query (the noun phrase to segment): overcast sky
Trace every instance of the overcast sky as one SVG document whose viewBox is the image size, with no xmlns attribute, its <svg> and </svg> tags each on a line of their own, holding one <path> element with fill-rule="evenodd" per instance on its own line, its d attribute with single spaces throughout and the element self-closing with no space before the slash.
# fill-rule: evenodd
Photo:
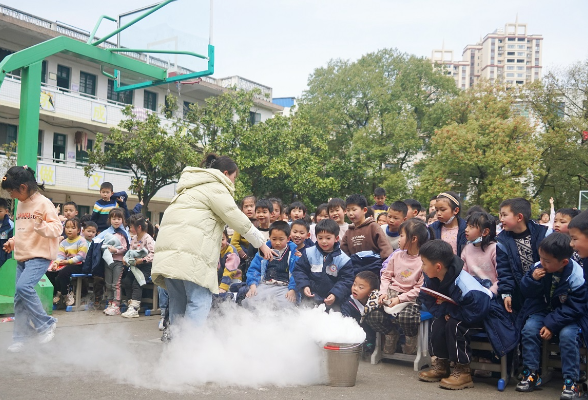
<svg viewBox="0 0 588 400">
<path fill-rule="evenodd" d="M 444 40 L 446 49 L 453 49 L 456 58 L 461 59 L 461 52 L 466 45 L 477 42 L 480 38 L 518 17 L 519 23 L 528 23 L 528 33 L 544 35 L 543 66 L 548 69 L 588 59 L 588 0 L 578 0 L 373 0 L 214 0 L 214 42 L 216 49 L 216 78 L 238 75 L 272 87 L 274 97 L 300 96 L 305 89 L 308 77 L 315 68 L 325 65 L 331 58 L 356 59 L 363 54 L 385 48 L 394 48 L 420 56 L 430 57 L 432 49 L 441 47 Z M 117 15 L 144 5 L 152 4 L 156 0 L 99 0 L 61 0 L 54 2 L 43 0 L 0 0 L 2 4 L 54 21 L 60 21 L 90 31 L 101 14 Z"/>
</svg>

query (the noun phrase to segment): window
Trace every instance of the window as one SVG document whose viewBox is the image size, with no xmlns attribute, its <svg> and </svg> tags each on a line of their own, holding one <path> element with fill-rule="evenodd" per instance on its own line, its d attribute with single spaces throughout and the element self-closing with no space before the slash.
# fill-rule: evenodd
<svg viewBox="0 0 588 400">
<path fill-rule="evenodd" d="M 522 57 L 524 57 L 525 56 L 525 52 L 517 52 L 517 56 Z"/>
<path fill-rule="evenodd" d="M 507 61 L 506 59 L 507 63 L 513 63 L 516 61 L 513 59 L 507 59 Z"/>
<path fill-rule="evenodd" d="M 514 83 L 513 82 L 513 80 L 507 80 L 506 82 L 510 84 Z"/>
<path fill-rule="evenodd" d="M 83 72 L 80 72 L 79 92 L 85 94 L 95 96 L 96 92 L 96 76 L 94 75 Z"/>
<path fill-rule="evenodd" d="M 524 84 L 524 81 L 516 81 L 516 84 L 520 84 L 520 85 Z"/>
<path fill-rule="evenodd" d="M 63 163 L 66 159 L 66 135 L 57 133 L 54 133 L 53 144 L 53 157 L 54 161 L 57 160 L 61 160 Z"/>
<path fill-rule="evenodd" d="M 523 70 L 526 68 L 522 66 L 517 66 L 517 70 Z"/>
<path fill-rule="evenodd" d="M 498 60 L 498 63 L 499 65 L 502 64 L 502 60 Z"/>
<path fill-rule="evenodd" d="M 17 140 L 17 126 L 8 124 L 0 123 L 0 145 L 7 144 L 18 141 Z"/>
<path fill-rule="evenodd" d="M 42 63 L 41 80 L 42 83 L 46 83 L 47 69 L 47 61 L 43 61 Z"/>
<path fill-rule="evenodd" d="M 499 38 L 498 43 L 503 43 L 503 41 L 504 40 L 500 39 Z"/>
<path fill-rule="evenodd" d="M 511 41 L 515 41 L 515 38 L 509 38 L 506 40 Z"/>
<path fill-rule="evenodd" d="M 78 210 L 78 214 L 79 216 L 83 216 L 87 214 L 91 214 L 91 211 L 90 206 L 77 205 Z"/>
<path fill-rule="evenodd" d="M 60 65 L 58 65 L 57 72 L 57 86 L 62 88 L 69 89 L 70 87 L 70 73 L 71 69 L 68 67 Z"/>
<path fill-rule="evenodd" d="M 125 104 L 132 105 L 133 96 L 133 92 L 132 90 L 117 92 L 114 89 L 114 80 L 108 79 L 107 96 L 107 100 Z M 124 82 L 122 85 L 125 86 Z"/>
<path fill-rule="evenodd" d="M 523 76 L 523 74 L 521 73 L 517 73 L 517 77 L 522 78 Z"/>
<path fill-rule="evenodd" d="M 523 63 L 526 61 L 523 59 L 517 59 L 517 63 Z"/>
<path fill-rule="evenodd" d="M 88 138 L 87 143 L 87 147 L 86 151 L 82 150 L 81 147 L 76 144 L 76 161 L 78 164 L 83 163 L 88 163 L 88 151 L 92 151 L 94 141 Z"/>
<path fill-rule="evenodd" d="M 514 77 L 514 73 L 507 73 L 506 76 L 509 77 Z"/>
<path fill-rule="evenodd" d="M 518 45 L 517 48 L 520 49 L 525 49 L 526 47 L 526 45 Z"/>
<path fill-rule="evenodd" d="M 513 66 L 507 66 L 507 70 L 513 70 L 516 68 Z"/>
<path fill-rule="evenodd" d="M 535 61 L 535 66 L 539 66 L 539 58 L 536 58 Z"/>
<path fill-rule="evenodd" d="M 515 45 L 508 45 L 507 48 L 510 49 L 515 49 Z"/>
<path fill-rule="evenodd" d="M 527 39 L 523 38 L 518 38 L 517 40 L 520 42 L 523 42 Z"/>
<path fill-rule="evenodd" d="M 184 118 L 188 114 L 190 110 L 190 106 L 195 103 L 184 101 L 183 106 L 183 114 Z"/>
<path fill-rule="evenodd" d="M 152 92 L 145 90 L 144 93 L 144 103 L 143 107 L 146 109 L 149 109 L 153 111 L 157 111 L 157 93 Z"/>
<path fill-rule="evenodd" d="M 515 54 L 515 52 L 507 52 L 507 56 L 514 56 Z"/>
<path fill-rule="evenodd" d="M 39 130 L 38 135 L 38 141 L 37 156 L 40 157 L 42 156 L 42 147 L 43 135 L 43 131 L 41 130 Z"/>
<path fill-rule="evenodd" d="M 261 115 L 262 114 L 251 111 L 250 112 L 250 121 L 249 121 L 251 125 L 254 125 L 260 122 L 261 122 Z"/>
</svg>

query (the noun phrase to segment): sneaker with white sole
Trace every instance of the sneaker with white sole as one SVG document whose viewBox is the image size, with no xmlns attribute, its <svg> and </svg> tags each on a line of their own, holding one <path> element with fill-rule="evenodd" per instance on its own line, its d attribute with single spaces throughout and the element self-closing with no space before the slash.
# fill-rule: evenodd
<svg viewBox="0 0 588 400">
<path fill-rule="evenodd" d="M 57 319 L 47 330 L 39 335 L 39 343 L 41 344 L 45 344 L 49 342 L 53 339 L 55 335 L 55 331 L 57 323 Z"/>
<path fill-rule="evenodd" d="M 107 310 L 109 310 L 113 305 L 113 303 L 112 302 L 108 302 L 106 308 L 103 309 L 103 313 L 106 314 Z"/>
<path fill-rule="evenodd" d="M 57 291 L 53 299 L 53 304 L 58 304 L 60 302 L 61 298 L 61 292 Z"/>
<path fill-rule="evenodd" d="M 159 322 L 159 326 L 158 324 L 159 331 L 163 331 L 164 329 L 164 322 L 165 318 L 163 317 L 162 317 Z"/>
<path fill-rule="evenodd" d="M 69 291 L 66 296 L 65 305 L 68 306 L 73 306 L 75 303 L 75 297 L 73 291 Z"/>
<path fill-rule="evenodd" d="M 7 351 L 13 353 L 17 353 L 22 351 L 24 347 L 24 343 L 22 342 L 13 342 L 7 349 Z"/>
<path fill-rule="evenodd" d="M 112 304 L 113 305 L 105 310 L 105 314 L 109 316 L 120 315 L 121 313 L 120 309 L 118 305 Z"/>
<path fill-rule="evenodd" d="M 138 310 L 133 307 L 134 306 L 130 306 L 126 309 L 128 310 L 121 314 L 122 317 L 127 318 L 138 318 L 139 316 Z"/>
</svg>

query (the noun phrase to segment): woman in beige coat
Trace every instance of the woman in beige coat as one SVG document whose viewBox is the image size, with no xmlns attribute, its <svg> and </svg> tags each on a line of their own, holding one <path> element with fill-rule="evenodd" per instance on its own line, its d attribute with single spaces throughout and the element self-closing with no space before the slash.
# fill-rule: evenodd
<svg viewBox="0 0 588 400">
<path fill-rule="evenodd" d="M 226 224 L 242 235 L 254 246 L 259 249 L 267 260 L 271 257 L 272 253 L 261 234 L 235 204 L 234 197 L 234 182 L 238 172 L 238 166 L 230 157 L 207 156 L 205 164 L 208 168 L 186 167 L 183 171 L 177 186 L 177 194 L 165 212 L 156 241 L 152 272 L 153 283 L 167 289 L 169 296 L 169 317 L 173 325 L 182 317 L 196 325 L 204 323 L 210 310 L 213 293 L 218 293 L 218 279 L 217 270 L 223 229 Z"/>
</svg>

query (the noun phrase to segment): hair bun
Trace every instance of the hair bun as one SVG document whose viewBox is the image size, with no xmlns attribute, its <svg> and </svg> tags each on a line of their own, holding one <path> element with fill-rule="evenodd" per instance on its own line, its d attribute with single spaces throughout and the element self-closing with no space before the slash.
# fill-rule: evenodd
<svg viewBox="0 0 588 400">
<path fill-rule="evenodd" d="M 205 168 L 211 168 L 218 159 L 219 157 L 215 154 L 211 153 L 207 155 L 206 156 L 204 160 L 202 166 Z"/>
</svg>

